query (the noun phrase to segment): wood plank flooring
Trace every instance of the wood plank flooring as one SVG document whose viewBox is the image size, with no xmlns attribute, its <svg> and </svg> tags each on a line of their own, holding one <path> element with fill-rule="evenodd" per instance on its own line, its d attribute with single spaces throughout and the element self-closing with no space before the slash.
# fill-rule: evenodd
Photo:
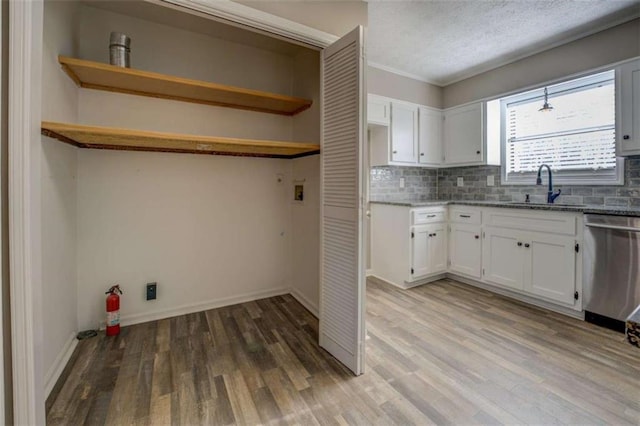
<svg viewBox="0 0 640 426">
<path fill-rule="evenodd" d="M 640 350 L 625 342 L 623 335 L 449 280 L 443 280 L 406 291 L 369 281 L 367 292 L 367 369 L 364 375 L 355 378 L 317 345 L 318 321 L 290 296 L 282 296 L 124 328 L 117 338 L 98 337 L 81 342 L 47 402 L 47 424 L 93 425 L 312 424 L 419 424 L 640 424 Z"/>
</svg>

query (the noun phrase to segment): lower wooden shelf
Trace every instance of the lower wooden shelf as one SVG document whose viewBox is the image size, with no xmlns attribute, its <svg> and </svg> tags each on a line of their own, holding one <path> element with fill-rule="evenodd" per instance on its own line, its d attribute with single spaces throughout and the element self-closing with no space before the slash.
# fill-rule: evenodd
<svg viewBox="0 0 640 426">
<path fill-rule="evenodd" d="M 317 144 L 303 143 L 204 136 L 158 132 L 145 131 L 117 128 L 80 125 L 45 121 L 41 126 L 41 134 L 83 148 L 121 150 L 189 153 L 204 154 L 280 158 L 295 158 L 319 153 L 321 147 Z"/>
</svg>

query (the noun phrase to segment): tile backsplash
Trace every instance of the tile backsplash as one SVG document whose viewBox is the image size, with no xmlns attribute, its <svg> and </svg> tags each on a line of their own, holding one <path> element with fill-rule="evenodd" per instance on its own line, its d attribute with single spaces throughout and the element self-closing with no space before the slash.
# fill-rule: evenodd
<svg viewBox="0 0 640 426">
<path fill-rule="evenodd" d="M 512 201 L 524 201 L 526 194 L 530 194 L 532 202 L 546 202 L 546 175 L 544 179 L 545 185 L 539 186 L 501 185 L 501 166 L 476 166 L 439 169 L 427 169 L 408 167 L 390 167 L 375 167 L 371 169 L 370 196 L 372 200 L 387 201 L 407 200 L 412 201 L 447 200 Z M 640 207 L 640 157 L 630 157 L 625 160 L 625 184 L 616 186 L 578 186 L 556 185 L 553 190 L 562 189 L 562 194 L 555 202 L 567 204 L 584 204 L 598 206 Z M 494 175 L 495 186 L 487 186 L 487 175 Z M 405 178 L 405 189 L 399 189 L 400 176 Z M 457 177 L 462 177 L 465 183 L 461 188 L 457 186 Z"/>
<path fill-rule="evenodd" d="M 414 167 L 383 166 L 385 167 L 372 167 L 370 171 L 370 197 L 372 200 L 385 201 L 398 201 L 402 200 L 411 201 L 422 201 L 437 200 L 437 170 Z M 404 188 L 400 188 L 400 181 L 401 177 L 405 179 Z"/>
</svg>

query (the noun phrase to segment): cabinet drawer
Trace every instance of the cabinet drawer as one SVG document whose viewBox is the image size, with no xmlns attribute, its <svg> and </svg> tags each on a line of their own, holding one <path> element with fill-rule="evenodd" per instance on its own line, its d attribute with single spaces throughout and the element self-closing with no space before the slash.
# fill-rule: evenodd
<svg viewBox="0 0 640 426">
<path fill-rule="evenodd" d="M 481 224 L 481 211 L 473 208 L 467 208 L 464 206 L 451 207 L 449 216 L 450 222 L 455 223 L 477 224 Z"/>
<path fill-rule="evenodd" d="M 570 213 L 561 213 L 540 211 L 534 212 L 512 209 L 496 209 L 485 212 L 485 225 L 503 228 L 508 228 L 526 231 L 548 232 L 556 234 L 573 235 L 577 234 L 577 215 Z"/>
<path fill-rule="evenodd" d="M 446 221 L 446 213 L 445 209 L 417 209 L 412 211 L 412 225 L 417 225 L 429 223 L 444 222 Z"/>
</svg>

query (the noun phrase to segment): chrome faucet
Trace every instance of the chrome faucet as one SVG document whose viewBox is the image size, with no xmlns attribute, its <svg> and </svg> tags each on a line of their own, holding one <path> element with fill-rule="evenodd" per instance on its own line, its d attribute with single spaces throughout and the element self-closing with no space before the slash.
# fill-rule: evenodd
<svg viewBox="0 0 640 426">
<path fill-rule="evenodd" d="M 548 171 L 548 186 L 547 199 L 547 203 L 554 203 L 555 199 L 560 196 L 561 192 L 560 188 L 557 193 L 554 194 L 553 190 L 552 177 L 552 172 L 550 167 L 546 164 L 542 164 L 538 170 L 537 176 L 536 185 L 542 185 L 541 171 L 543 167 L 546 167 Z"/>
</svg>

